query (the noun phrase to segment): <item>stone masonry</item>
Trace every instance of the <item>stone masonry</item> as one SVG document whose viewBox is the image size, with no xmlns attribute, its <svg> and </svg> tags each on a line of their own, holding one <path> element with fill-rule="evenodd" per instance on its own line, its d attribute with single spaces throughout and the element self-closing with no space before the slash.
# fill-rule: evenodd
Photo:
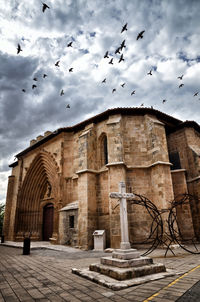
<svg viewBox="0 0 200 302">
<path fill-rule="evenodd" d="M 194 122 L 183 122 L 154 109 L 148 108 L 118 108 L 109 110 L 71 127 L 61 128 L 53 132 L 47 131 L 44 136 L 38 136 L 36 140 L 32 140 L 29 147 L 16 155 L 17 161 L 10 165 L 13 174 L 9 177 L 4 225 L 4 234 L 6 240 L 20 241 L 27 232 L 31 232 L 31 240 L 43 240 L 46 230 L 44 226 L 46 219 L 44 210 L 49 205 L 53 205 L 53 219 L 48 223 L 53 225 L 53 232 L 48 236 L 51 243 L 69 244 L 85 249 L 93 249 L 93 232 L 97 229 L 104 229 L 106 233 L 106 247 L 119 248 L 120 240 L 119 206 L 117 206 L 117 200 L 113 201 L 109 197 L 109 193 L 117 191 L 119 182 L 124 181 L 126 185 L 126 191 L 144 195 L 154 203 L 158 209 L 168 208 L 172 199 L 177 195 L 187 193 L 194 194 L 200 198 L 200 126 Z M 148 237 L 151 218 L 144 208 L 128 205 L 128 220 L 130 239 L 132 244 L 142 241 Z M 200 204 L 193 204 L 178 210 L 178 219 L 185 237 L 193 236 L 200 239 Z M 75 202 L 78 204 L 77 209 L 70 212 L 63 212 L 62 209 Z"/>
</svg>

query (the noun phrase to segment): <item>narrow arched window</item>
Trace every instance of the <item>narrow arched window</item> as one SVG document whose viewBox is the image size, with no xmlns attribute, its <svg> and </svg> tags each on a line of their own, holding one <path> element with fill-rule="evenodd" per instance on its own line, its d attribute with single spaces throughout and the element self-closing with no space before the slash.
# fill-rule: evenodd
<svg viewBox="0 0 200 302">
<path fill-rule="evenodd" d="M 105 165 L 108 163 L 108 152 L 107 141 L 107 137 L 108 136 L 104 135 L 102 141 L 102 157 L 103 161 L 102 159 L 102 164 Z"/>
</svg>

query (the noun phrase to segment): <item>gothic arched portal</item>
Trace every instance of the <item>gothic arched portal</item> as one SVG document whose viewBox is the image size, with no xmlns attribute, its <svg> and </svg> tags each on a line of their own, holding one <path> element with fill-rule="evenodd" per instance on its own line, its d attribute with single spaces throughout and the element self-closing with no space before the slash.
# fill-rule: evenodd
<svg viewBox="0 0 200 302">
<path fill-rule="evenodd" d="M 48 152 L 42 151 L 35 157 L 31 164 L 29 168 L 22 184 L 21 189 L 18 195 L 17 205 L 18 205 L 17 209 L 16 230 L 16 238 L 21 238 L 26 232 L 31 233 L 32 239 L 39 240 L 43 240 L 44 235 L 43 222 L 43 208 L 51 203 L 54 209 L 53 222 L 53 229 L 52 233 L 57 237 L 58 227 L 58 206 L 57 206 L 59 199 L 59 183 L 58 168 L 56 163 L 52 156 Z"/>
</svg>

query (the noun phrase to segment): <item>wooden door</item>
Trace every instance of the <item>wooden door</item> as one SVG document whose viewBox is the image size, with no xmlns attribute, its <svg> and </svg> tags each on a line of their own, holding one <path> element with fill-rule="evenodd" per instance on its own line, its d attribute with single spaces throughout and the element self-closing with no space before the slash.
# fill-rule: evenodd
<svg viewBox="0 0 200 302">
<path fill-rule="evenodd" d="M 43 209 L 43 239 L 44 241 L 48 241 L 52 236 L 53 230 L 53 223 L 54 209 L 53 204 L 47 204 Z"/>
</svg>

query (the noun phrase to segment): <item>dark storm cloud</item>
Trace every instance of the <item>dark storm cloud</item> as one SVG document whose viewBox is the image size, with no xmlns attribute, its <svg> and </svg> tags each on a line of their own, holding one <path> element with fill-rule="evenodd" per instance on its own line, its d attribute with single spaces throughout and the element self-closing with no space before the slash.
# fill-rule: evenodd
<svg viewBox="0 0 200 302">
<path fill-rule="evenodd" d="M 200 100 L 192 96 L 196 91 L 200 91 L 199 51 L 200 47 L 200 25 L 199 21 L 200 1 L 178 0 L 174 1 L 160 0 L 135 1 L 127 0 L 72 0 L 44 1 L 51 7 L 43 13 L 41 0 L 26 1 L 22 0 L 3 0 L 0 9 L 1 34 L 0 57 L 0 153 L 0 171 L 7 171 L 6 162 L 10 162 L 14 159 L 14 155 L 28 146 L 29 140 L 46 131 L 75 124 L 93 115 L 112 107 L 140 106 L 142 102 L 146 106 L 150 106 L 181 119 L 193 119 L 199 122 Z M 126 47 L 123 51 L 125 62 L 118 63 L 120 55 L 115 55 L 115 49 L 126 39 Z M 136 41 L 137 34 L 145 29 L 144 38 Z M 176 78 L 184 73 L 183 81 L 184 86 L 179 89 L 180 80 Z M 128 22 L 128 30 L 121 34 L 121 27 Z M 23 50 L 18 56 L 16 48 L 19 42 Z M 109 51 L 109 60 L 103 58 L 105 51 Z M 112 56 L 114 65 L 107 64 Z M 73 47 L 67 47 L 69 41 L 73 41 Z M 54 65 L 60 59 L 60 68 Z M 72 74 L 68 71 L 70 67 L 74 68 Z M 152 69 L 152 77 L 146 74 Z M 136 94 L 131 96 L 132 90 L 136 90 Z M 38 81 L 34 82 L 32 77 L 37 77 Z M 37 88 L 32 89 L 33 84 L 37 84 Z M 59 96 L 62 89 L 65 95 Z M 161 103 L 163 99 L 167 100 L 166 104 Z M 124 88 L 120 87 L 122 83 L 126 83 Z M 107 79 L 106 83 L 102 83 L 103 78 Z M 26 89 L 26 93 L 22 93 L 22 88 Z M 3 22 L 5 18 L 5 11 L 7 24 Z M 70 109 L 65 108 L 70 103 Z M 43 78 L 44 72 L 48 76 Z M 112 93 L 114 87 L 116 92 Z"/>
</svg>

